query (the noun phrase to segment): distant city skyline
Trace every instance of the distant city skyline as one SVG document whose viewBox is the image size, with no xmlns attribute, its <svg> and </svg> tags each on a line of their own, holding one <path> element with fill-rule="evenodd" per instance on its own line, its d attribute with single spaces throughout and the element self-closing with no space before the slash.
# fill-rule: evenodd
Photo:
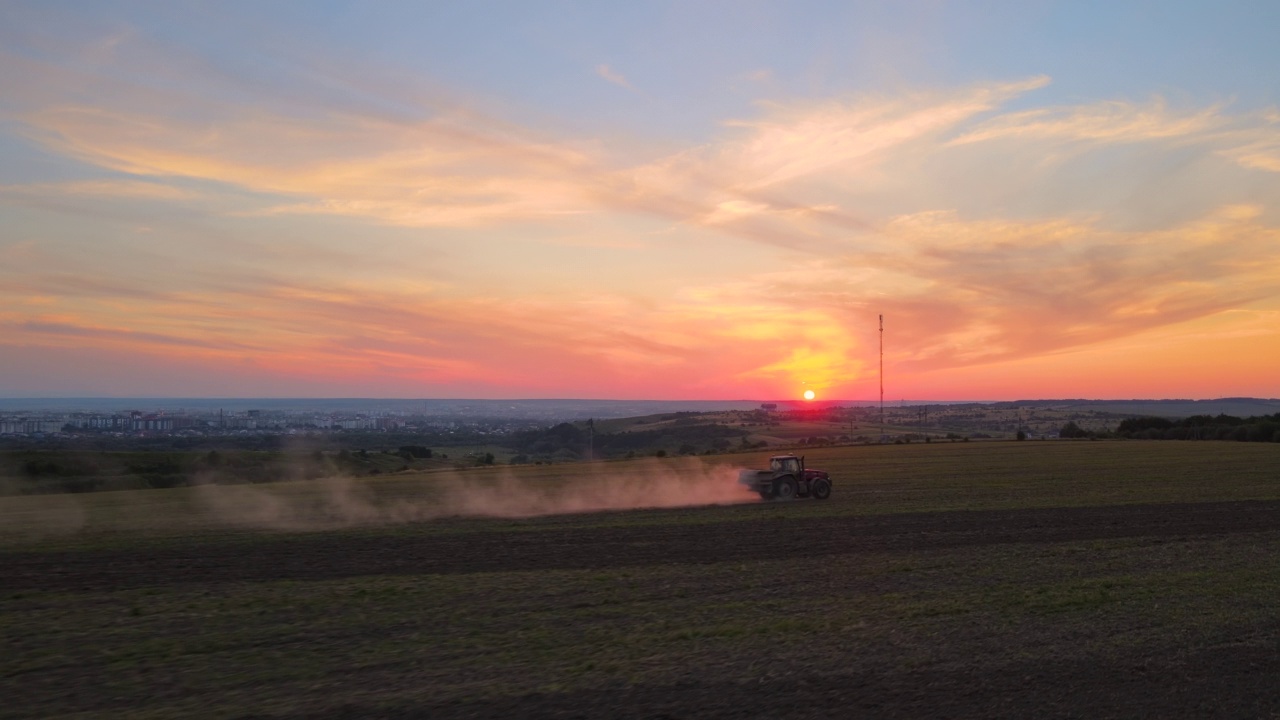
<svg viewBox="0 0 1280 720">
<path fill-rule="evenodd" d="M 884 315 L 885 400 L 992 401 L 1038 398 L 1280 397 L 1280 100 L 1275 83 L 1280 5 L 1273 3 L 1030 2 L 469 3 L 249 2 L 133 3 L 18 0 L 0 5 L 0 397 L 200 397 L 742 400 L 878 398 L 878 315 Z"/>
</svg>

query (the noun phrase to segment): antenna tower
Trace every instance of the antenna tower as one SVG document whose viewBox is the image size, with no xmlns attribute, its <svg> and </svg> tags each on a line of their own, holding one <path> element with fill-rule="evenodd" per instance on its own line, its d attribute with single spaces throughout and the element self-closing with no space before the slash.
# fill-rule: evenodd
<svg viewBox="0 0 1280 720">
<path fill-rule="evenodd" d="M 883 341 L 884 337 L 883 316 L 882 313 L 879 317 L 879 332 L 880 350 L 879 355 L 880 399 L 880 442 L 884 442 L 884 394 L 883 371 Z"/>
</svg>

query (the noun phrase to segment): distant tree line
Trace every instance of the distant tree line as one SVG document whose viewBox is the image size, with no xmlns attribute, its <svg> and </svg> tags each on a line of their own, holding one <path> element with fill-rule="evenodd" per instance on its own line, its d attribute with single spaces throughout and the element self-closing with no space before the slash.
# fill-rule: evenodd
<svg viewBox="0 0 1280 720">
<path fill-rule="evenodd" d="M 437 466 L 431 464 L 449 456 L 422 445 L 408 445 L 373 453 L 364 449 L 327 452 L 317 449 L 309 453 L 220 450 L 198 451 L 118 451 L 42 450 L 0 451 L 0 494 L 74 493 L 113 490 L 156 489 L 205 484 L 267 483 L 294 480 L 308 480 L 336 475 L 364 476 Z M 476 464 L 494 464 L 492 452 L 476 458 Z"/>
<path fill-rule="evenodd" d="M 1119 424 L 1114 434 L 1119 437 L 1137 439 L 1178 440 L 1228 440 L 1252 442 L 1280 442 L 1280 412 L 1273 415 L 1254 416 L 1243 418 L 1222 414 L 1216 416 L 1198 415 L 1176 420 L 1158 417 L 1142 417 L 1126 419 Z"/>
<path fill-rule="evenodd" d="M 162 452 L 62 451 L 24 451 L 0 453 L 0 476 L 17 483 L 7 491 L 29 494 L 178 487 L 209 482 L 259 483 L 319 477 L 329 470 L 321 463 L 277 453 L 210 451 L 206 453 L 168 451 Z"/>
</svg>

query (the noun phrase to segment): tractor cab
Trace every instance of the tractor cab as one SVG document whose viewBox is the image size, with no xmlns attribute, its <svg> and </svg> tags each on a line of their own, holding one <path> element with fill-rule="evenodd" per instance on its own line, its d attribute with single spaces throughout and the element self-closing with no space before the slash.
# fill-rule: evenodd
<svg viewBox="0 0 1280 720">
<path fill-rule="evenodd" d="M 775 456 L 770 459 L 770 470 L 774 476 L 787 475 L 791 475 L 800 478 L 803 470 L 803 458 L 792 455 L 785 455 L 783 456 Z"/>
</svg>

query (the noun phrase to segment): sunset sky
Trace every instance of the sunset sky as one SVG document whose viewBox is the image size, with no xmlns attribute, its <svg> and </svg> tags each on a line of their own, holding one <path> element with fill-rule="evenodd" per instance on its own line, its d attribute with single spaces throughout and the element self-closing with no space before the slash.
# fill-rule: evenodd
<svg viewBox="0 0 1280 720">
<path fill-rule="evenodd" d="M 76 2 L 0 0 L 0 396 L 131 396 L 752 399 L 872 399 L 878 396 L 878 315 L 885 315 L 885 397 L 895 399 L 1280 397 L 1280 2 L 1134 2 Z"/>
</svg>

